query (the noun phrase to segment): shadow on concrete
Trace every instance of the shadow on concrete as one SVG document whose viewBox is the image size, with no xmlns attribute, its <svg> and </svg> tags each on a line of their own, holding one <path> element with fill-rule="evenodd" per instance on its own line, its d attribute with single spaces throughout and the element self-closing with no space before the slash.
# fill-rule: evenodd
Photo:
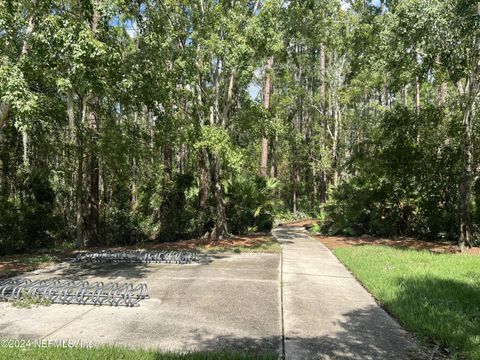
<svg viewBox="0 0 480 360">
<path fill-rule="evenodd" d="M 280 244 L 284 244 L 288 245 L 291 244 L 295 244 L 293 243 L 295 242 L 290 240 L 301 238 L 305 239 L 309 238 L 308 234 L 304 234 L 304 229 L 290 227 L 290 228 L 286 227 L 282 228 L 280 227 L 275 229 L 274 229 L 272 233 L 273 233 L 275 237 Z"/>
<path fill-rule="evenodd" d="M 143 279 L 158 271 L 163 266 L 171 268 L 172 267 L 178 268 L 187 267 L 206 266 L 217 260 L 227 257 L 229 255 L 214 254 L 216 255 L 208 255 L 201 254 L 198 261 L 190 264 L 158 264 L 154 263 L 150 264 L 142 263 L 90 263 L 78 262 L 73 259 L 71 261 L 57 264 L 49 268 L 25 273 L 19 276 L 27 278 L 33 274 L 39 273 L 43 276 L 50 275 L 57 278 L 67 280 L 80 280 L 86 277 L 91 277 L 100 278 L 108 280 L 112 280 L 118 278 L 123 278 L 127 280 Z"/>
<path fill-rule="evenodd" d="M 419 347 L 412 336 L 399 328 L 397 332 L 392 333 L 392 325 L 390 321 L 378 322 L 380 308 L 371 306 L 365 309 L 351 312 L 344 314 L 342 319 L 337 322 L 336 326 L 338 330 L 334 333 L 319 337 L 300 337 L 292 336 L 285 339 L 285 347 L 287 359 L 344 359 L 379 360 L 391 359 L 406 360 L 445 359 L 447 358 L 439 352 L 432 355 L 431 351 Z M 255 354 L 268 353 L 282 354 L 282 339 L 278 337 L 269 337 L 257 338 L 230 336 L 220 336 L 212 337 L 208 333 L 194 332 L 192 336 L 192 342 L 185 343 L 186 348 L 193 346 L 200 351 L 222 351 L 226 350 L 238 352 L 246 352 Z"/>
<path fill-rule="evenodd" d="M 133 263 L 103 264 L 70 263 L 69 266 L 56 268 L 42 272 L 43 275 L 51 274 L 52 276 L 67 280 L 79 280 L 84 277 L 97 277 L 112 280 L 119 277 L 127 279 L 141 279 L 146 277 L 151 273 L 151 269 L 149 269 L 148 265 L 139 263 L 137 264 Z"/>
</svg>

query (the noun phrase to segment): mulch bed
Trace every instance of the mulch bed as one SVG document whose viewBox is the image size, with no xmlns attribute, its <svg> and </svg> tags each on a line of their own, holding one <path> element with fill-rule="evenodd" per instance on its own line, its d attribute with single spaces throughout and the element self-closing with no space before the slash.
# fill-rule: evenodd
<svg viewBox="0 0 480 360">
<path fill-rule="evenodd" d="M 195 251 L 200 248 L 206 251 L 210 249 L 221 248 L 225 250 L 238 247 L 253 248 L 261 246 L 265 242 L 274 239 L 270 234 L 252 234 L 241 236 L 235 236 L 231 238 L 222 240 L 200 239 L 183 240 L 174 242 L 152 243 L 144 243 L 136 245 L 111 247 L 99 247 L 82 250 L 58 251 L 54 251 L 43 254 L 55 256 L 60 261 L 75 257 L 79 251 L 98 251 L 106 249 L 116 251 L 140 249 L 157 250 L 188 250 Z M 17 275 L 26 272 L 51 265 L 51 263 L 47 263 L 35 265 L 27 263 L 25 259 L 30 257 L 43 255 L 41 253 L 11 255 L 0 257 L 0 279 L 3 278 Z"/>
<path fill-rule="evenodd" d="M 314 222 L 315 224 L 315 220 L 311 219 L 304 219 L 306 220 L 301 220 L 287 223 L 281 224 L 279 224 L 279 226 L 284 227 L 310 227 Z"/>
<path fill-rule="evenodd" d="M 171 242 L 160 242 L 142 243 L 137 245 L 113 247 L 99 247 L 94 249 L 95 251 L 106 249 L 117 251 L 138 249 L 159 250 L 189 250 L 194 251 L 199 249 L 206 250 L 219 247 L 224 248 L 227 250 L 231 248 L 242 247 L 250 248 L 257 247 L 263 243 L 274 238 L 268 234 L 259 233 L 257 234 L 252 234 L 241 236 L 234 236 L 228 239 L 216 240 L 205 238 L 182 240 Z"/>
<path fill-rule="evenodd" d="M 340 248 L 365 245 L 377 245 L 390 246 L 400 248 L 419 250 L 428 250 L 437 253 L 448 253 L 453 254 L 460 253 L 459 247 L 454 243 L 443 241 L 435 241 L 435 242 L 403 237 L 399 238 L 378 238 L 370 236 L 351 237 L 339 236 L 333 236 L 313 235 L 313 237 L 317 239 L 328 248 L 332 250 Z M 285 227 L 309 227 L 316 221 L 309 219 L 281 225 Z M 480 255 L 480 246 L 465 250 L 464 254 L 476 255 Z"/>
<path fill-rule="evenodd" d="M 29 265 L 19 262 L 15 262 L 1 261 L 0 264 L 0 279 L 7 277 L 13 276 L 29 271 L 36 269 L 34 268 L 33 268 Z"/>
<path fill-rule="evenodd" d="M 327 247 L 332 250 L 339 248 L 366 245 L 380 245 L 406 249 L 421 250 L 427 250 L 436 253 L 445 253 L 456 254 L 461 252 L 457 245 L 450 242 L 433 242 L 411 238 L 377 238 L 368 236 L 354 237 L 332 236 L 325 236 L 315 235 L 314 237 Z M 477 247 L 464 250 L 464 254 L 475 255 L 480 255 L 480 248 Z"/>
</svg>

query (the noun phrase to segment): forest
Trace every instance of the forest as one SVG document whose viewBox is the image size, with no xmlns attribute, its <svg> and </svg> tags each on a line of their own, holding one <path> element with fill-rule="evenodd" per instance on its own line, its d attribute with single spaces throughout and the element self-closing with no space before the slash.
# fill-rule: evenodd
<svg viewBox="0 0 480 360">
<path fill-rule="evenodd" d="M 146 241 L 171 241 L 203 237 L 224 239 L 236 234 L 269 231 L 278 219 L 318 218 L 317 232 L 348 235 L 398 236 L 456 241 L 462 249 L 477 244 L 480 233 L 480 166 L 478 148 L 480 128 L 480 4 L 475 0 L 0 0 L 0 255 L 70 243 L 78 247 L 134 244 Z"/>
</svg>

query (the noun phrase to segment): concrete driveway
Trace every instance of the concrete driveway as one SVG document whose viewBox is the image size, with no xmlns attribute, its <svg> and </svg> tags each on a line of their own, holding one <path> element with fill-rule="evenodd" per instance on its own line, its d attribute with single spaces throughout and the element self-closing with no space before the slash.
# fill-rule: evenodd
<svg viewBox="0 0 480 360">
<path fill-rule="evenodd" d="M 273 231 L 275 236 L 282 244 L 283 315 L 284 319 L 284 348 L 286 360 L 320 359 L 331 360 L 335 359 L 376 360 L 396 359 L 407 360 L 421 360 L 429 358 L 410 335 L 388 314 L 376 303 L 374 299 L 358 282 L 353 276 L 327 248 L 318 241 L 310 237 L 303 228 L 280 228 Z"/>
<path fill-rule="evenodd" d="M 105 264 L 85 265 L 65 263 L 23 275 L 32 280 L 51 278 L 116 282 L 148 283 L 150 298 L 140 301 L 140 306 L 135 308 L 85 305 L 53 305 L 46 307 L 34 307 L 30 309 L 19 309 L 8 303 L 0 303 L 0 336 L 17 339 L 78 340 L 95 344 L 114 344 L 126 346 L 167 350 L 221 350 L 226 348 L 241 351 L 281 351 L 282 337 L 281 326 L 279 254 L 234 254 L 212 256 L 198 264 L 179 265 L 171 264 Z"/>
<path fill-rule="evenodd" d="M 148 283 L 150 299 L 141 300 L 139 307 L 132 308 L 103 306 L 57 305 L 28 309 L 18 309 L 7 303 L 0 303 L 0 337 L 54 340 L 81 340 L 95 344 L 111 344 L 165 350 L 231 350 L 257 352 L 274 351 L 288 360 L 331 359 L 381 360 L 388 359 L 422 360 L 430 358 L 409 334 L 377 304 L 373 298 L 328 249 L 301 229 L 280 227 L 272 232 L 282 245 L 282 254 L 239 254 L 210 256 L 197 264 L 179 265 L 151 264 L 83 265 L 67 263 L 25 275 L 31 279 L 58 278 L 140 283 Z"/>
</svg>

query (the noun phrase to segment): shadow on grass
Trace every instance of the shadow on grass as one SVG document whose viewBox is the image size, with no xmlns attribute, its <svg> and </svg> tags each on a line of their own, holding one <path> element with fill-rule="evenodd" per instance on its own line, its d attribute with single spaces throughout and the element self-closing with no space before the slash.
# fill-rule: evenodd
<svg viewBox="0 0 480 360">
<path fill-rule="evenodd" d="M 396 317 L 408 329 L 427 342 L 436 343 L 439 348 L 447 352 L 460 353 L 468 359 L 480 359 L 480 279 L 474 279 L 471 284 L 459 281 L 434 277 L 428 278 L 405 278 L 396 279 L 396 285 L 400 290 L 392 300 L 384 302 L 386 309 Z M 472 271 L 472 276 L 476 276 Z"/>
</svg>

